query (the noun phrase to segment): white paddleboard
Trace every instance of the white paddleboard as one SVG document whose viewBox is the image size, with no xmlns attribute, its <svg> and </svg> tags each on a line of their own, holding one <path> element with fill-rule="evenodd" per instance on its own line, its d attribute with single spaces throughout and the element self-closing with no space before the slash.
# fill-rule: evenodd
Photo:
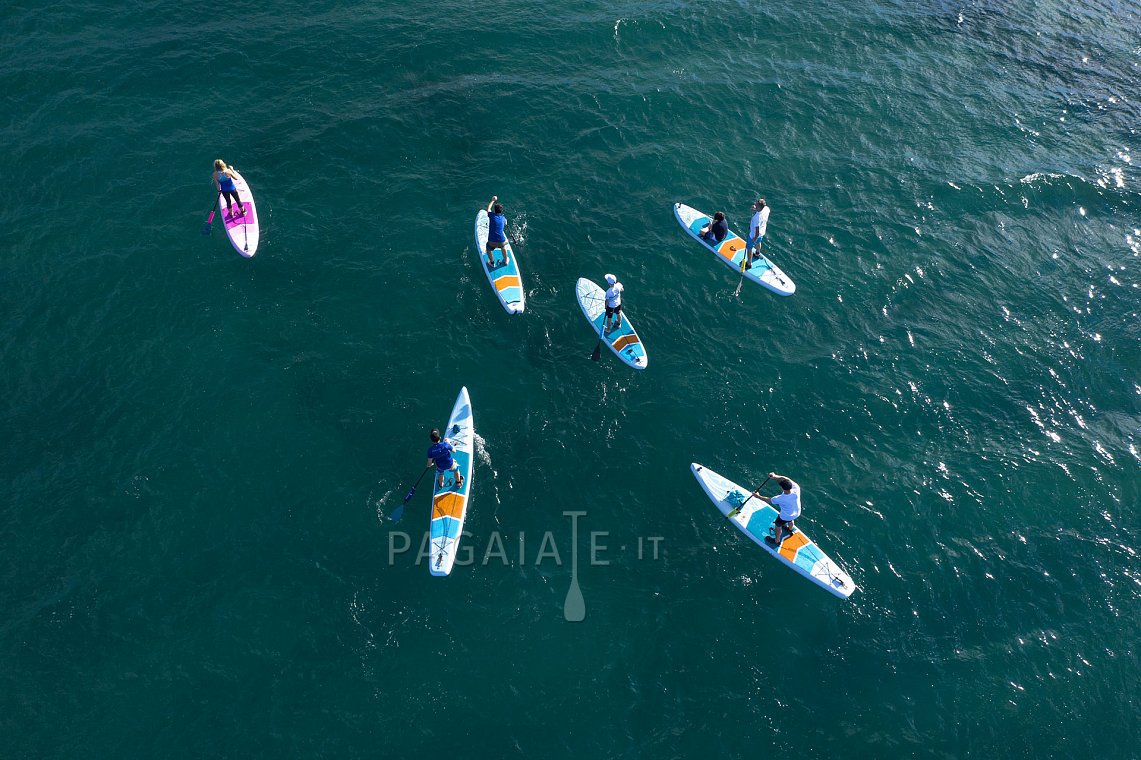
<svg viewBox="0 0 1141 760">
<path fill-rule="evenodd" d="M 766 543 L 764 537 L 773 537 L 772 528 L 778 513 L 774 508 L 755 497 L 750 498 L 751 491 L 694 462 L 691 470 L 706 493 L 729 522 L 769 554 L 804 577 L 838 597 L 847 599 L 857 588 L 850 576 L 798 528 L 792 536 L 786 536 L 778 549 Z"/>
<path fill-rule="evenodd" d="M 464 479 L 462 487 L 455 488 L 455 472 L 444 473 L 442 487 L 437 485 L 438 473 L 433 470 L 433 507 L 430 525 L 430 561 L 429 568 L 432 575 L 445 576 L 450 573 L 454 564 L 471 495 L 475 437 L 473 412 L 467 388 L 463 386 L 457 398 L 446 428 L 441 430 L 442 435 L 455 449 L 453 457 Z"/>
<path fill-rule="evenodd" d="M 496 249 L 492 255 L 495 266 L 488 268 L 487 261 L 486 245 L 489 233 L 489 218 L 486 209 L 480 209 L 475 220 L 474 234 L 477 247 L 477 260 L 501 304 L 509 314 L 515 314 L 524 312 L 526 298 L 518 262 L 509 241 L 505 243 L 505 249 Z"/>
<path fill-rule="evenodd" d="M 622 311 L 622 324 L 616 329 L 612 329 L 603 333 L 601 339 L 617 357 L 629 366 L 641 370 L 648 366 L 648 354 L 625 311 Z M 580 278 L 576 285 L 576 294 L 581 310 L 593 328 L 595 335 L 599 335 L 605 318 L 605 291 L 597 284 L 586 278 Z"/>
<path fill-rule="evenodd" d="M 219 193 L 219 210 L 228 238 L 235 249 L 241 255 L 248 258 L 255 256 L 260 236 L 260 227 L 256 206 L 249 186 L 237 170 L 232 170 L 235 176 L 233 181 L 238 195 L 245 209 L 245 213 L 230 216 L 227 210 L 226 198 Z M 237 213 L 236 204 L 233 210 Z"/>
<path fill-rule="evenodd" d="M 674 203 L 675 217 L 688 234 L 709 250 L 716 254 L 719 260 L 734 271 L 740 273 L 745 254 L 746 241 L 731 230 L 724 240 L 714 246 L 700 236 L 699 231 L 713 220 L 710 216 L 685 204 Z M 795 292 L 795 283 L 781 270 L 767 258 L 761 254 L 744 273 L 744 278 L 761 285 L 779 295 L 790 296 Z"/>
</svg>

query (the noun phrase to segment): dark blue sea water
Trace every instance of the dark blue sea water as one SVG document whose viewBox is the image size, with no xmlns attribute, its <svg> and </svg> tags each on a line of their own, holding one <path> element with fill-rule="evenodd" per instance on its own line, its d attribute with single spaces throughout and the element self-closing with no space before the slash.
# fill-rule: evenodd
<svg viewBox="0 0 1141 760">
<path fill-rule="evenodd" d="M 1135 2 L 727 2 L 247 3 L 229 6 L 78 2 L 0 7 L 0 141 L 7 155 L 0 223 L 0 755 L 7 757 L 1137 757 L 1139 730 L 1141 331 L 1141 7 Z M 688 472 L 695 461 L 749 485 L 776 469 L 804 486 L 802 528 L 851 573 L 861 590 L 839 601 L 774 562 L 725 523 Z M 460 386 L 470 388 L 479 440 L 465 565 L 437 579 L 416 556 L 429 521 L 429 487 L 422 485 L 399 524 L 388 519 L 423 466 L 428 427 L 443 425 Z M 745 284 L 684 235 L 671 214 L 673 201 L 724 212 L 739 232 L 758 194 L 772 207 L 765 252 L 798 283 L 791 299 Z M 574 299 L 575 279 L 617 273 L 652 364 L 637 374 L 609 355 L 590 362 L 595 340 Z M 506 204 L 527 286 L 527 313 L 511 318 L 497 304 L 471 250 L 473 215 L 495 193 Z M 255 259 L 240 259 L 221 234 L 199 235 L 212 199 L 211 162 L 220 157 L 241 169 L 258 199 L 263 239 Z M 573 557 L 587 612 L 580 624 L 563 619 Z"/>
</svg>

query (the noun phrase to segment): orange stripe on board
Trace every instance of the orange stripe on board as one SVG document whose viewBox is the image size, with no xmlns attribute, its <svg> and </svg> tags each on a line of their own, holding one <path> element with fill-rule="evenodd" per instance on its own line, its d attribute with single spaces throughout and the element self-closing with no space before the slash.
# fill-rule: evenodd
<svg viewBox="0 0 1141 760">
<path fill-rule="evenodd" d="M 625 334 L 612 343 L 614 349 L 619 351 L 630 344 L 637 344 L 639 341 L 635 335 L 631 334 Z"/>
<path fill-rule="evenodd" d="M 797 555 L 800 549 L 810 542 L 801 531 L 798 531 L 790 537 L 786 537 L 781 544 L 780 554 L 790 561 L 795 561 Z"/>
<path fill-rule="evenodd" d="M 466 495 L 458 494 L 454 492 L 448 492 L 437 495 L 434 500 L 433 511 L 433 519 L 448 516 L 458 519 L 462 518 L 464 505 L 466 501 Z"/>
<path fill-rule="evenodd" d="M 495 280 L 496 290 L 501 291 L 511 287 L 521 287 L 521 281 L 519 277 L 515 275 L 506 275 Z"/>
<path fill-rule="evenodd" d="M 738 252 L 744 248 L 744 242 L 739 238 L 733 238 L 722 243 L 717 252 L 731 261 Z"/>
</svg>

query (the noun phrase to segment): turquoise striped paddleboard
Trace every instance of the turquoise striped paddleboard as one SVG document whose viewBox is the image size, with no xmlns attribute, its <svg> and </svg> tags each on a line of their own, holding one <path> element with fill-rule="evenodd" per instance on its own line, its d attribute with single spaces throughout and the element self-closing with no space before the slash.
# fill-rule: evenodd
<svg viewBox="0 0 1141 760">
<path fill-rule="evenodd" d="M 489 232 L 489 219 L 486 209 L 480 209 L 475 220 L 474 233 L 477 250 L 477 259 L 500 303 L 509 314 L 523 313 L 526 299 L 520 270 L 510 242 L 505 243 L 505 249 L 497 249 L 492 254 L 494 265 L 489 267 L 487 261 L 486 245 Z"/>
<path fill-rule="evenodd" d="M 648 354 L 624 310 L 621 326 L 602 333 L 601 339 L 617 357 L 629 366 L 639 370 L 645 369 L 648 365 Z M 605 291 L 597 284 L 586 278 L 580 278 L 576 285 L 576 295 L 581 309 L 597 336 L 602 329 L 605 315 Z"/>
<path fill-rule="evenodd" d="M 850 576 L 829 557 L 798 527 L 794 534 L 785 538 L 778 549 L 765 543 L 765 536 L 774 537 L 772 530 L 778 511 L 757 497 L 750 498 L 751 491 L 694 462 L 691 470 L 707 495 L 732 524 L 770 555 L 799 574 L 838 597 L 847 599 L 857 588 Z"/>
<path fill-rule="evenodd" d="M 462 487 L 456 488 L 454 472 L 444 473 L 442 486 L 437 485 L 439 474 L 433 471 L 433 506 L 430 527 L 430 573 L 436 576 L 447 576 L 451 571 L 455 561 L 471 494 L 475 436 L 474 429 L 473 411 L 467 389 L 463 387 L 458 395 L 446 428 L 442 429 L 443 439 L 451 443 L 455 449 L 453 457 L 464 479 Z"/>
<path fill-rule="evenodd" d="M 688 234 L 703 246 L 717 255 L 719 260 L 734 271 L 740 273 L 745 254 L 746 241 L 731 230 L 725 239 L 715 246 L 702 239 L 698 231 L 713 221 L 709 215 L 681 203 L 674 203 L 674 210 L 677 221 Z M 788 276 L 767 258 L 762 255 L 756 258 L 751 267 L 743 272 L 744 279 L 757 283 L 779 295 L 790 296 L 795 292 L 795 284 Z"/>
</svg>

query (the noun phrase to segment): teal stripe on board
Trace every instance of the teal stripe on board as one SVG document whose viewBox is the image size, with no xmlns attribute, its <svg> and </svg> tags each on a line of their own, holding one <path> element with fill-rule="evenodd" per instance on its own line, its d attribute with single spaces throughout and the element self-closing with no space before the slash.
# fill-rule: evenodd
<svg viewBox="0 0 1141 760">
<path fill-rule="evenodd" d="M 0 754 L 15 757 L 410 757 L 458 747 L 482 757 L 1135 756 L 1139 737 L 1141 329 L 1138 3 L 707 2 L 257 3 L 208 8 L 166 1 L 76 3 L 6 3 L 0 13 L 0 84 L 7 201 L 0 205 L 0 421 L 0 590 Z M 804 486 L 803 526 L 861 587 L 847 602 L 822 594 L 725 525 L 687 471 L 696 460 L 752 486 L 776 469 Z M 421 489 L 399 526 L 386 520 L 423 464 L 427 435 L 464 384 L 481 410 L 465 564 L 437 579 L 422 566 L 430 489 Z M 798 286 L 790 299 L 747 286 L 677 227 L 673 202 L 725 213 L 740 232 L 758 194 L 772 207 L 764 251 Z M 624 284 L 654 363 L 639 374 L 615 361 L 591 362 L 573 284 L 614 272 Z M 507 208 L 528 293 L 525 315 L 505 315 L 472 254 L 472 214 L 495 193 Z M 256 191 L 262 235 L 256 258 L 242 260 L 216 229 L 202 238 L 214 158 L 236 165 Z M 574 510 L 584 622 L 565 622 Z"/>
</svg>

